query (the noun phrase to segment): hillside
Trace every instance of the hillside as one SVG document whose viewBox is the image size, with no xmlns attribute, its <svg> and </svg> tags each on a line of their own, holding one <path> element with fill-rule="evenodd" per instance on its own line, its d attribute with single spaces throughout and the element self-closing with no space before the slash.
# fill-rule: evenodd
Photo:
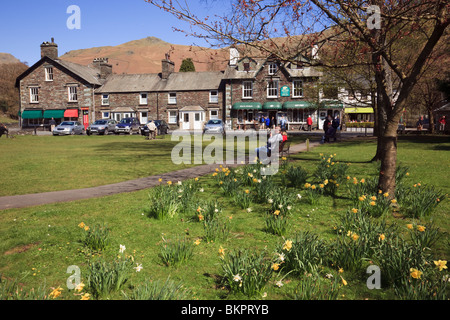
<svg viewBox="0 0 450 320">
<path fill-rule="evenodd" d="M 9 64 L 20 63 L 20 60 L 16 58 L 12 55 L 8 53 L 0 53 L 0 64 Z"/>
<path fill-rule="evenodd" d="M 89 48 L 89 49 L 74 50 L 60 56 L 61 59 L 85 65 L 92 63 L 93 59 L 103 57 L 109 58 L 109 63 L 113 65 L 113 73 L 120 74 L 124 73 L 129 74 L 158 73 L 161 72 L 161 60 L 164 59 L 166 53 L 170 53 L 170 58 L 175 64 L 175 71 L 178 71 L 183 59 L 190 58 L 194 61 L 196 71 L 214 71 L 223 70 L 228 62 L 229 54 L 228 50 L 217 50 L 180 45 L 171 44 L 154 37 L 148 37 L 143 39 L 131 41 L 120 45 Z"/>
</svg>

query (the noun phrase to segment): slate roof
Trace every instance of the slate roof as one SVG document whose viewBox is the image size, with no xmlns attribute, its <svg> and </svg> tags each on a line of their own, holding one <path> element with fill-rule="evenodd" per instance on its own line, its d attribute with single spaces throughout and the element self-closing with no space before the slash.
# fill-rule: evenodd
<svg viewBox="0 0 450 320">
<path fill-rule="evenodd" d="M 167 80 L 161 78 L 161 74 L 114 74 L 108 77 L 104 85 L 95 91 L 98 93 L 115 93 L 138 92 L 158 92 L 181 91 L 189 91 L 216 90 L 220 87 L 223 76 L 223 72 L 172 72 L 169 76 Z"/>
</svg>

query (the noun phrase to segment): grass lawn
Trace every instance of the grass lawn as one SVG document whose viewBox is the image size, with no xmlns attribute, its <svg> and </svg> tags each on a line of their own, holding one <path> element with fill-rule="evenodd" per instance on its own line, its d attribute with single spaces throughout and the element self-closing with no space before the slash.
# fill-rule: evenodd
<svg viewBox="0 0 450 320">
<path fill-rule="evenodd" d="M 18 136 L 14 139 L 0 139 L 2 171 L 2 178 L 0 182 L 0 196 L 34 193 L 85 188 L 114 183 L 160 174 L 167 172 L 183 169 L 197 165 L 194 161 L 194 151 L 191 155 L 192 164 L 174 164 L 171 159 L 171 150 L 183 140 L 172 141 L 170 136 L 162 136 L 152 141 L 145 140 L 141 135 L 77 136 L 28 136 Z M 248 140 L 243 149 L 236 140 L 235 150 L 244 149 L 248 154 Z M 293 143 L 300 142 L 307 136 L 297 136 L 292 138 Z M 212 142 L 204 141 L 202 145 L 203 149 Z"/>
<path fill-rule="evenodd" d="M 370 299 L 404 299 L 411 288 L 398 293 L 392 284 L 386 284 L 386 273 L 381 272 L 382 288 L 373 290 L 367 288 L 366 281 L 369 276 L 365 270 L 374 256 L 356 256 L 366 239 L 361 229 L 346 229 L 341 220 L 355 204 L 349 193 L 354 178 L 369 180 L 377 175 L 376 164 L 368 162 L 375 152 L 375 141 L 364 139 L 320 146 L 307 153 L 291 156 L 292 164 L 307 171 L 307 182 L 318 186 L 321 182 L 313 175 L 322 158 L 334 154 L 333 160 L 347 165 L 346 174 L 350 179 L 339 184 L 336 195 L 320 195 L 316 203 L 306 202 L 307 187 L 287 185 L 286 194 L 292 194 L 294 198 L 288 217 L 289 227 L 282 236 L 269 232 L 264 220 L 275 212 L 267 201 L 251 201 L 250 210 L 243 208 L 222 190 L 220 180 L 226 179 L 220 167 L 218 176 L 209 175 L 177 186 L 167 186 L 166 181 L 161 181 L 165 188 L 187 188 L 190 182 L 195 189 L 188 203 L 190 209 L 166 220 L 159 220 L 149 215 L 151 189 L 95 199 L 21 209 L 4 210 L 0 214 L 0 274 L 11 281 L 16 279 L 26 292 L 44 286 L 46 294 L 56 287 L 64 288 L 59 299 L 80 299 L 79 295 L 66 287 L 68 266 L 79 266 L 83 283 L 88 282 L 90 264 L 96 261 L 111 261 L 118 258 L 120 244 L 125 246 L 124 256 L 133 256 L 133 268 L 141 264 L 143 268 L 139 273 L 134 269 L 128 273 L 128 281 L 119 289 L 97 299 L 124 299 L 124 292 L 129 298 L 143 284 L 168 278 L 190 290 L 189 299 L 212 300 L 229 299 L 283 300 L 306 298 L 298 292 L 308 293 L 311 299 L 325 297 L 312 289 L 302 289 L 302 284 L 311 281 L 307 274 L 318 274 L 318 280 L 314 282 L 335 299 L 343 300 Z M 156 141 L 154 145 L 137 137 L 122 137 L 89 137 L 45 138 L 29 137 L 14 139 L 27 147 L 28 160 L 35 153 L 42 155 L 59 148 L 79 154 L 75 159 L 57 155 L 52 170 L 48 163 L 42 189 L 51 188 L 49 180 L 64 181 L 68 179 L 90 180 L 76 163 L 84 163 L 94 177 L 88 184 L 94 184 L 168 171 L 167 155 L 160 154 L 151 166 L 147 163 L 151 153 L 157 152 L 156 144 L 163 144 L 162 153 L 168 153 L 170 141 Z M 312 257 L 308 264 L 288 273 L 287 262 L 281 264 L 279 270 L 271 270 L 271 276 L 257 295 L 248 296 L 223 281 L 226 277 L 224 263 L 237 249 L 249 249 L 252 253 L 263 254 L 270 263 L 282 250 L 283 244 L 305 231 L 317 236 L 324 249 L 312 249 L 311 241 L 305 245 Z M 391 211 L 383 217 L 371 217 L 367 230 L 375 228 L 381 251 L 394 244 L 389 236 L 398 236 L 405 240 L 405 245 L 427 240 L 414 238 L 406 225 L 427 226 L 426 232 L 413 234 L 421 236 L 434 232 L 440 236 L 425 252 L 428 264 L 413 265 L 423 271 L 422 279 L 430 277 L 432 271 L 440 277 L 448 273 L 448 268 L 436 272 L 432 260 L 450 260 L 449 237 L 449 200 L 444 198 L 429 216 L 417 218 L 405 215 L 401 210 L 394 216 Z M 409 188 L 418 183 L 435 187 L 447 195 L 450 187 L 446 179 L 449 173 L 450 140 L 446 137 L 426 136 L 422 137 L 403 137 L 399 139 L 399 163 L 408 168 L 408 174 L 402 182 Z M 207 241 L 204 227 L 196 208 L 205 206 L 208 200 L 216 200 L 220 209 L 219 218 L 229 224 L 230 232 L 227 238 Z M 171 243 L 178 237 L 185 239 L 193 248 L 192 258 L 178 266 L 165 264 L 161 256 L 162 245 Z M 96 226 L 106 224 L 109 228 L 109 244 L 105 250 L 94 251 L 82 243 L 87 232 L 78 226 L 82 222 L 94 230 Z M 8 172 L 23 182 L 27 180 L 21 170 L 30 170 L 31 162 L 24 166 L 7 164 Z M 273 182 L 281 188 L 286 186 L 288 166 L 273 178 Z M 398 264 L 404 263 L 402 271 L 405 279 L 416 280 L 409 278 L 410 260 L 400 260 Z M 237 188 L 241 192 L 248 189 L 251 195 L 256 195 L 257 185 L 251 183 Z M 357 238 L 348 237 L 347 232 L 358 230 Z M 31 193 L 30 181 L 21 186 Z M 381 231 L 387 237 L 385 245 L 380 239 Z M 221 248 L 225 250 L 224 260 L 218 256 Z M 43 169 L 43 161 L 36 159 L 39 164 L 35 169 Z M 59 168 L 69 161 L 74 164 L 68 168 Z M 432 289 L 422 288 L 420 292 L 424 294 Z M 239 176 L 243 179 L 248 175 L 241 172 Z M 318 252 L 324 253 L 321 257 L 313 256 Z M 13 189 L 18 192 L 22 189 L 17 185 Z M 92 292 L 87 285 L 83 292 Z M 45 156 L 49 163 L 51 156 Z M 93 173 L 104 172 L 101 176 Z"/>
</svg>

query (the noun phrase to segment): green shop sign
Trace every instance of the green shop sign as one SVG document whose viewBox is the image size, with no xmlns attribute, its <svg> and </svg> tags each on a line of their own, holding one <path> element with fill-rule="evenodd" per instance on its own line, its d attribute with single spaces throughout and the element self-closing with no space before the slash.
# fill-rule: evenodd
<svg viewBox="0 0 450 320">
<path fill-rule="evenodd" d="M 287 86 L 282 86 L 280 90 L 280 96 L 283 97 L 289 97 L 290 95 L 290 87 L 286 85 Z"/>
</svg>

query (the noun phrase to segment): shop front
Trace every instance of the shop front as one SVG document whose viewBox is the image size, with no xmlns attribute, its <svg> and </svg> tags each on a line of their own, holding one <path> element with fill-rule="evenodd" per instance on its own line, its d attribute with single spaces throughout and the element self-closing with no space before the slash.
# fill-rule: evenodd
<svg viewBox="0 0 450 320">
<path fill-rule="evenodd" d="M 236 129 L 241 129 L 245 130 L 250 128 L 255 129 L 261 116 L 265 114 L 262 109 L 262 104 L 258 102 L 237 102 L 232 105 L 231 112 L 231 116 L 233 120 L 232 127 Z"/>
</svg>

